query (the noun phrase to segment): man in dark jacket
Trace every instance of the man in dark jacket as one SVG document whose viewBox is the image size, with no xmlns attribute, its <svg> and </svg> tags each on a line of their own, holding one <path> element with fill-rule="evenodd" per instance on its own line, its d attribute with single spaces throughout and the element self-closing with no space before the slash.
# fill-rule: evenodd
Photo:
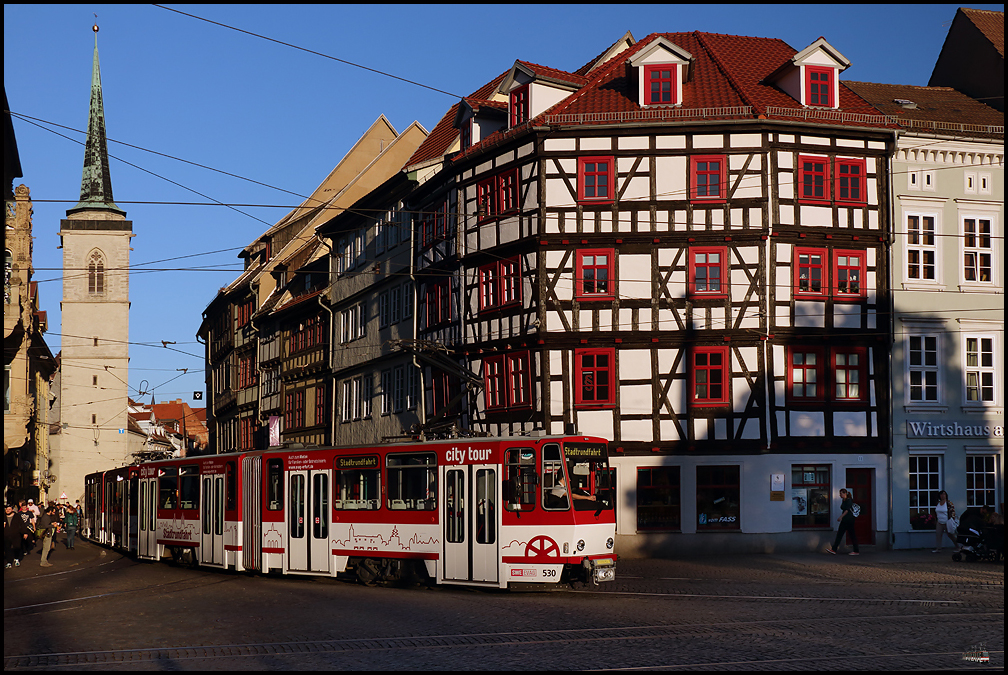
<svg viewBox="0 0 1008 675">
<path fill-rule="evenodd" d="M 4 545 L 5 567 L 20 566 L 20 560 L 23 555 L 24 542 L 29 538 L 29 529 L 25 522 L 15 510 L 13 504 L 8 504 L 5 509 L 4 532 Z"/>
<path fill-rule="evenodd" d="M 38 531 L 42 532 L 43 545 L 40 566 L 47 567 L 52 565 L 47 559 L 51 549 L 56 529 L 56 524 L 54 518 L 55 509 L 51 508 L 43 511 L 36 522 L 36 527 Z"/>
</svg>

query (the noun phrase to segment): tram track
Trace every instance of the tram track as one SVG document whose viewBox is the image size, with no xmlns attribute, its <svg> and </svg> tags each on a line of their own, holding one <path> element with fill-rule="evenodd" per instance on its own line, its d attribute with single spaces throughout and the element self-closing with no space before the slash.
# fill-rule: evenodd
<svg viewBox="0 0 1008 675">
<path fill-rule="evenodd" d="M 835 617 L 828 616 L 820 618 L 775 619 L 752 621 L 689 623 L 684 624 L 496 632 L 444 635 L 415 635 L 385 638 L 279 641 L 213 645 L 194 645 L 159 648 L 140 648 L 12 655 L 4 656 L 4 670 L 16 670 L 63 667 L 133 665 L 147 663 L 265 657 L 350 654 L 376 651 L 465 650 L 477 647 L 555 646 L 575 644 L 582 645 L 661 640 L 719 640 L 729 630 L 748 639 L 760 638 L 790 640 L 818 629 L 809 625 L 822 623 L 835 624 Z M 821 654 L 802 658 L 699 662 L 648 665 L 645 669 L 662 669 L 773 665 L 808 668 L 815 664 L 835 663 L 835 659 L 867 658 L 917 660 L 917 667 L 927 665 L 926 658 L 951 658 L 963 652 L 935 651 L 931 652 L 902 652 L 863 655 L 845 654 L 841 657 Z M 870 630 L 875 626 L 891 628 L 894 622 L 916 624 L 920 630 L 933 630 L 939 620 L 952 620 L 965 629 L 982 626 L 999 617 L 1003 620 L 1003 612 L 946 612 L 903 615 L 845 615 L 844 620 Z M 990 653 L 1003 656 L 1003 650 Z"/>
</svg>

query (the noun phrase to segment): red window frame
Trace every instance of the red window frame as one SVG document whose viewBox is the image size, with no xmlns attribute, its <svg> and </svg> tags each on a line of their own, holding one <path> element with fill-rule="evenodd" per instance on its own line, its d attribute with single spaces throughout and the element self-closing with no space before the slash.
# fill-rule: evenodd
<svg viewBox="0 0 1008 675">
<path fill-rule="evenodd" d="M 505 361 L 507 368 L 507 385 L 509 406 L 513 409 L 531 407 L 530 356 L 528 351 L 521 351 L 505 355 Z"/>
<path fill-rule="evenodd" d="M 580 249 L 576 251 L 575 266 L 575 283 L 576 299 L 581 301 L 614 299 L 615 295 L 614 290 L 614 249 Z M 599 281 L 598 274 L 599 270 L 605 270 L 605 291 L 598 291 Z M 586 282 L 585 274 L 587 270 L 592 272 L 591 279 Z M 605 255 L 605 262 L 600 264 L 597 259 Z M 586 290 L 586 286 L 590 286 L 593 290 Z"/>
<path fill-rule="evenodd" d="M 480 303 L 479 307 L 481 312 L 498 307 L 499 301 L 499 264 L 496 262 L 479 267 L 479 278 L 480 288 L 479 299 Z"/>
<path fill-rule="evenodd" d="M 510 112 L 511 128 L 529 121 L 529 85 L 527 84 L 510 91 Z"/>
<path fill-rule="evenodd" d="M 478 220 L 482 221 L 496 216 L 498 211 L 497 204 L 497 191 L 495 187 L 495 180 L 493 176 L 480 181 L 477 185 L 477 208 Z"/>
<path fill-rule="evenodd" d="M 856 203 L 867 203 L 866 161 L 864 159 L 838 158 L 835 162 L 835 180 L 834 193 L 837 201 Z"/>
<path fill-rule="evenodd" d="M 520 260 L 516 257 L 511 259 L 495 261 L 484 265 L 479 268 L 479 306 L 480 312 L 499 309 L 507 306 L 516 304 L 521 301 L 521 287 Z"/>
<path fill-rule="evenodd" d="M 522 298 L 522 291 L 521 268 L 520 261 L 517 257 L 510 259 L 500 261 L 499 283 L 500 295 L 500 304 L 502 307 L 514 304 L 520 303 Z"/>
<path fill-rule="evenodd" d="M 439 326 L 450 321 L 451 309 L 451 289 L 450 282 L 446 280 L 442 282 L 432 283 L 426 287 L 426 305 L 427 329 Z"/>
<path fill-rule="evenodd" d="M 484 376 L 486 385 L 485 401 L 487 410 L 497 410 L 527 408 L 531 406 L 529 367 L 530 359 L 528 350 L 490 356 L 485 358 Z"/>
<path fill-rule="evenodd" d="M 690 357 L 690 398 L 692 405 L 727 405 L 729 393 L 729 348 L 725 346 L 710 346 L 706 347 L 694 347 Z M 716 385 L 720 385 L 719 396 L 714 395 Z M 702 397 L 697 387 L 705 387 Z"/>
<path fill-rule="evenodd" d="M 690 156 L 690 175 L 691 179 L 690 194 L 691 200 L 718 203 L 723 203 L 726 199 L 726 189 L 727 161 L 725 155 L 708 155 L 704 156 Z M 710 189 L 713 184 L 712 179 L 716 179 L 717 194 L 710 194 Z M 718 162 L 718 168 L 713 168 L 709 165 Z M 703 178 L 703 185 L 700 184 Z"/>
<path fill-rule="evenodd" d="M 831 397 L 833 401 L 840 403 L 857 403 L 867 400 L 868 381 L 867 374 L 867 349 L 863 347 L 833 347 L 830 354 L 831 386 Z M 851 364 L 852 357 L 856 359 L 856 363 Z M 857 391 L 852 395 L 852 388 Z"/>
<path fill-rule="evenodd" d="M 504 172 L 496 176 L 498 199 L 498 216 L 518 210 L 518 169 L 516 168 Z"/>
<path fill-rule="evenodd" d="M 828 157 L 824 157 L 801 155 L 799 159 L 798 170 L 799 175 L 798 188 L 798 197 L 800 202 L 828 202 L 830 198 L 830 165 Z M 821 195 L 817 195 L 816 191 L 821 191 Z"/>
<path fill-rule="evenodd" d="M 717 298 L 724 298 L 728 296 L 728 282 L 727 247 L 692 247 L 688 249 L 689 259 L 689 293 L 690 297 Z M 710 270 L 715 267 L 719 268 L 717 290 L 709 290 L 711 277 Z M 697 272 L 700 267 L 704 270 L 703 285 L 709 288 L 699 291 L 697 287 Z M 710 255 L 719 255 L 716 263 L 710 261 Z M 698 262 L 698 256 L 703 256 L 703 260 Z"/>
<path fill-rule="evenodd" d="M 677 79 L 679 64 L 654 64 L 652 65 L 645 65 L 644 70 L 645 105 L 674 105 L 678 103 L 678 94 Z"/>
<path fill-rule="evenodd" d="M 793 271 L 794 269 L 793 290 L 795 297 L 814 298 L 825 298 L 829 288 L 828 278 L 827 249 L 796 247 L 794 252 Z M 813 271 L 819 269 L 819 291 L 812 290 Z M 809 270 L 805 278 L 801 275 L 804 268 Z M 803 282 L 807 282 L 807 289 L 802 288 Z M 803 257 L 807 258 L 803 265 Z"/>
<path fill-rule="evenodd" d="M 507 401 L 507 379 L 503 355 L 494 355 L 484 359 L 485 398 L 486 410 L 492 410 L 505 409 Z"/>
<path fill-rule="evenodd" d="M 820 402 L 824 400 L 826 383 L 824 378 L 825 362 L 825 355 L 823 348 L 797 345 L 787 347 L 787 384 L 786 389 L 787 399 L 794 403 L 811 402 Z M 815 386 L 813 393 L 809 394 L 807 388 L 810 384 Z M 801 394 L 795 394 L 797 384 L 802 387 Z M 809 357 L 814 357 L 813 362 L 809 363 Z"/>
<path fill-rule="evenodd" d="M 611 156 L 596 156 L 592 157 L 579 157 L 578 162 L 578 197 L 579 201 L 602 203 L 610 203 L 614 201 L 615 177 L 614 167 L 615 159 Z M 605 194 L 598 194 L 604 188 Z"/>
<path fill-rule="evenodd" d="M 824 107 L 836 107 L 834 101 L 833 88 L 835 76 L 835 72 L 833 68 L 806 66 L 806 105 Z"/>
<path fill-rule="evenodd" d="M 858 300 L 867 297 L 866 285 L 867 251 L 863 250 L 845 250 L 837 249 L 833 251 L 832 264 L 832 277 L 833 281 L 832 288 L 834 299 L 841 300 L 847 299 Z M 852 280 L 856 282 L 856 289 L 853 293 L 850 289 Z M 851 271 L 857 271 L 857 279 L 853 280 Z M 856 262 L 851 260 L 857 258 Z"/>
<path fill-rule="evenodd" d="M 612 407 L 615 403 L 616 372 L 615 365 L 615 349 L 611 348 L 594 349 L 575 349 L 574 355 L 575 365 L 575 405 L 581 408 L 597 408 Z"/>
</svg>

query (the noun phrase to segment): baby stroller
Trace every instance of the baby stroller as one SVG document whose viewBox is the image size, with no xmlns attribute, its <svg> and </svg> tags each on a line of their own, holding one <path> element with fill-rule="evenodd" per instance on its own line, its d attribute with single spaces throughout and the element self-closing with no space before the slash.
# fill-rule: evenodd
<svg viewBox="0 0 1008 675">
<path fill-rule="evenodd" d="M 953 561 L 960 562 L 965 556 L 966 562 L 974 562 L 978 560 L 996 561 L 1002 558 L 1003 552 L 1003 525 L 985 525 L 981 517 L 969 517 L 969 510 L 964 514 L 957 529 L 957 539 L 961 549 L 952 555 Z"/>
</svg>

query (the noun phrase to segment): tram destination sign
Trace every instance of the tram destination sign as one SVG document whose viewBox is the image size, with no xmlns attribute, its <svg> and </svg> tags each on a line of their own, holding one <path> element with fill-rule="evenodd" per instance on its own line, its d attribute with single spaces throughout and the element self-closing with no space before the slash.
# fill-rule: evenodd
<svg viewBox="0 0 1008 675">
<path fill-rule="evenodd" d="M 604 459 L 607 455 L 607 445 L 603 443 L 565 443 L 564 447 L 567 458 L 590 459 Z"/>
<path fill-rule="evenodd" d="M 1004 425 L 997 425 L 970 423 L 965 424 L 958 422 L 937 423 L 920 421 L 906 421 L 906 434 L 908 438 L 937 438 L 941 437 L 950 438 L 1004 438 Z"/>
<path fill-rule="evenodd" d="M 338 457 L 336 461 L 336 469 L 372 469 L 379 466 L 379 459 L 377 455 L 371 455 L 367 456 L 345 457 Z"/>
</svg>

